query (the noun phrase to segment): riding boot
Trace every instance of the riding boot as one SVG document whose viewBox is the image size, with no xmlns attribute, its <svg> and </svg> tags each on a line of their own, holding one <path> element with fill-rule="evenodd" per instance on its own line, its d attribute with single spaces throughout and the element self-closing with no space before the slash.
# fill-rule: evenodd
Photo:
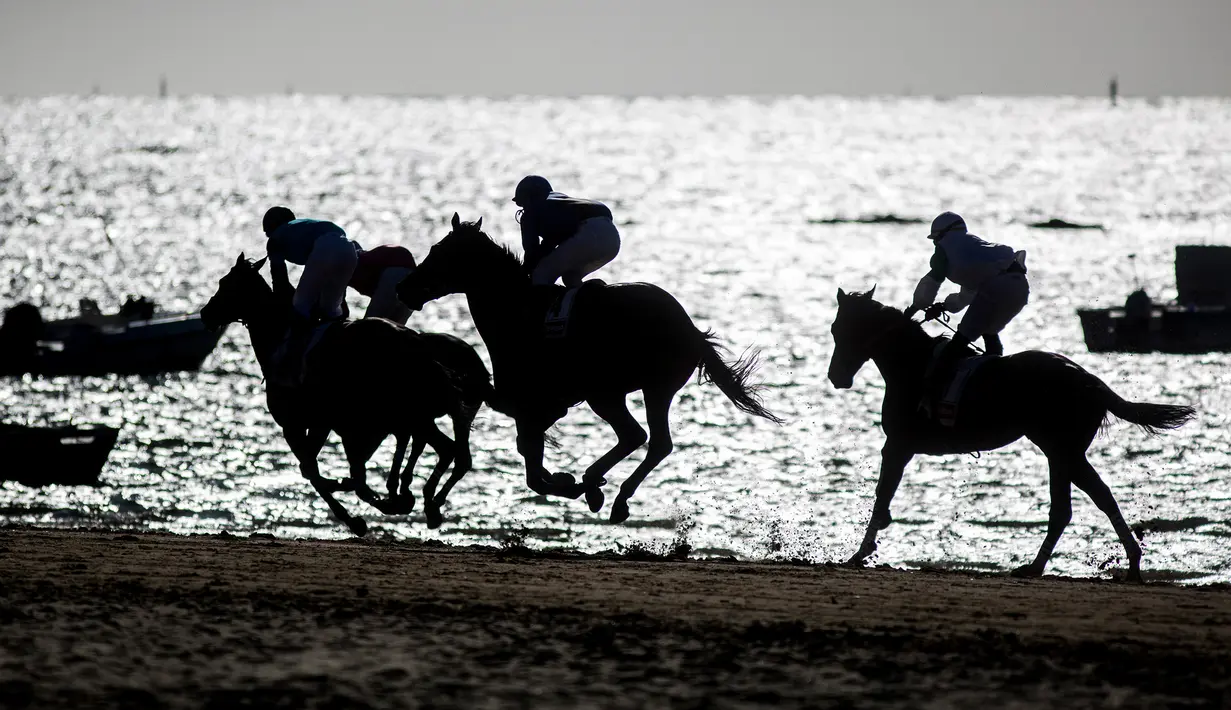
<svg viewBox="0 0 1231 710">
<path fill-rule="evenodd" d="M 1003 346 L 997 333 L 987 333 L 983 335 L 985 354 L 993 356 L 999 356 L 1003 355 Z"/>
<path fill-rule="evenodd" d="M 961 356 L 965 352 L 970 341 L 964 336 L 956 332 L 931 364 L 924 377 L 923 392 L 919 407 L 931 416 L 934 410 L 934 406 L 939 402 L 944 393 L 944 388 L 949 381 L 954 367 Z"/>
<path fill-rule="evenodd" d="M 275 351 L 273 361 L 274 376 L 270 378 L 285 386 L 297 386 L 303 383 L 305 372 L 304 361 L 307 347 L 317 323 L 294 310 L 283 343 Z"/>
</svg>

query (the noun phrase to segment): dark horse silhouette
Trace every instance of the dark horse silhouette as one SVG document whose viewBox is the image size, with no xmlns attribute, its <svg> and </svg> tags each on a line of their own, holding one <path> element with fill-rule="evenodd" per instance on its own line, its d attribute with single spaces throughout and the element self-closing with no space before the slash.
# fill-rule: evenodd
<svg viewBox="0 0 1231 710">
<path fill-rule="evenodd" d="M 904 314 L 872 299 L 873 292 L 848 294 L 838 289 L 838 313 L 832 327 L 835 346 L 829 369 L 829 381 L 838 389 L 851 388 L 855 373 L 870 359 L 876 363 L 887 386 L 882 407 L 882 427 L 886 435 L 874 507 L 861 547 L 847 563 L 860 563 L 876 550 L 876 533 L 891 524 L 890 504 L 907 464 L 917 454 L 939 455 L 997 449 L 1025 436 L 1042 450 L 1049 462 L 1051 504 L 1047 534 L 1033 562 L 1013 570 L 1014 576 L 1040 576 L 1071 516 L 1071 485 L 1077 485 L 1109 517 L 1129 559 L 1128 579 L 1140 582 L 1140 547 L 1121 514 L 1112 493 L 1086 458 L 1087 447 L 1112 414 L 1154 433 L 1179 427 L 1194 415 L 1193 407 L 1130 402 L 1117 395 L 1107 384 L 1061 355 L 1040 351 L 1028 351 L 989 360 L 971 375 L 960 403 L 958 418 L 953 428 L 943 427 L 918 410 L 923 392 L 923 376 L 937 341 Z"/>
<path fill-rule="evenodd" d="M 577 297 L 567 337 L 556 341 L 544 339 L 544 308 L 565 290 L 561 287 L 532 287 L 520 259 L 481 231 L 481 221 L 463 223 L 455 213 L 451 232 L 432 248 L 419 267 L 398 285 L 398 297 L 413 310 L 447 294 L 465 293 L 476 326 L 491 355 L 497 395 L 488 402 L 516 420 L 518 449 L 526 461 L 527 485 L 537 493 L 575 498 L 584 493 L 592 512 L 602 509 L 604 474 L 647 441 L 647 435 L 628 410 L 625 396 L 637 390 L 643 391 L 649 429 L 647 456 L 624 482 L 612 506 L 611 521 L 622 522 L 629 516 L 628 501 L 644 478 L 673 450 L 668 415 L 673 397 L 698 368 L 742 411 L 779 422 L 761 403 L 749 379 L 756 367 L 755 354 L 729 365 L 717 354 L 714 334 L 700 331 L 674 297 L 656 286 L 643 283 L 586 286 Z M 549 475 L 543 466 L 544 433 L 573 406 L 583 401 L 613 428 L 618 438 L 616 445 L 587 469 L 580 484 L 569 474 Z"/>
<path fill-rule="evenodd" d="M 332 493 L 352 489 L 361 499 L 388 514 L 409 513 L 415 502 L 409 490 L 413 468 L 425 445 L 431 446 L 439 459 L 424 487 L 424 509 L 429 527 L 436 528 L 443 522 L 440 510 L 450 490 L 471 467 L 468 434 L 474 416 L 491 389 L 489 374 L 476 352 L 464 341 L 442 334 L 421 334 L 380 317 L 332 324 L 307 356 L 305 382 L 299 386 L 283 386 L 268 377 L 271 356 L 284 338 L 289 323 L 290 301 L 275 294 L 258 271 L 265 260 L 250 262 L 241 254 L 232 270 L 220 280 L 218 291 L 200 313 L 205 326 L 215 329 L 231 322 L 243 322 L 249 331 L 254 351 L 266 377 L 267 406 L 300 464 L 300 470 L 326 502 L 334 515 L 357 535 L 363 536 L 368 528 L 362 518 L 348 514 Z M 394 458 L 387 480 L 388 499 L 380 499 L 366 484 L 366 464 L 384 439 L 391 434 L 397 439 Z M 340 482 L 322 477 L 316 460 L 331 430 L 340 435 L 350 468 L 350 481 Z M 434 419 L 446 415 L 452 418 L 457 444 L 436 427 Z M 450 476 L 438 494 L 439 478 L 457 457 Z M 405 469 L 400 471 L 408 441 L 414 441 Z"/>
</svg>

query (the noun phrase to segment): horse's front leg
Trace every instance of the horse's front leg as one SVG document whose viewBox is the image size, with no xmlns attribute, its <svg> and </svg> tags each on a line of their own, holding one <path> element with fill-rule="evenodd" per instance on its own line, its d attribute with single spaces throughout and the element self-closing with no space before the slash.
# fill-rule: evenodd
<svg viewBox="0 0 1231 710">
<path fill-rule="evenodd" d="M 543 465 L 545 427 L 540 419 L 517 418 L 517 446 L 525 461 L 527 486 L 533 491 L 542 495 L 551 495 L 577 498 L 584 492 L 570 474 L 560 474 L 554 477 L 549 474 Z"/>
<path fill-rule="evenodd" d="M 352 485 L 327 479 L 320 475 L 317 463 L 317 457 L 329 434 L 329 428 L 320 428 L 307 430 L 284 428 L 284 436 L 300 464 L 301 473 L 310 483 L 327 505 L 336 519 L 345 524 L 352 533 L 360 537 L 366 535 L 367 525 L 363 518 L 351 515 L 333 496 L 333 492 L 349 489 Z"/>
<path fill-rule="evenodd" d="M 881 466 L 876 491 L 874 507 L 862 542 L 858 551 L 847 561 L 847 565 L 861 565 L 877 548 L 876 536 L 879 531 L 888 527 L 892 521 L 890 505 L 903 476 L 905 467 L 913 457 L 913 453 L 893 442 L 887 441 L 881 452 Z"/>
<path fill-rule="evenodd" d="M 456 453 L 456 446 L 454 442 L 436 427 L 434 422 L 429 420 L 424 428 L 416 433 L 416 439 L 422 437 L 433 450 L 437 457 L 437 462 L 427 480 L 423 490 L 424 510 L 427 524 L 430 529 L 436 529 L 442 524 L 443 520 L 436 492 L 442 473 L 453 463 Z"/>
</svg>

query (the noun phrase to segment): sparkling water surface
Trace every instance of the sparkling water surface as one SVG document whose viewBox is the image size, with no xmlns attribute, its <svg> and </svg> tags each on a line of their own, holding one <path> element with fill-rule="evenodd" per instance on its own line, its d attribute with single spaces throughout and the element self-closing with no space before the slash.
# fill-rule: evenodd
<svg viewBox="0 0 1231 710">
<path fill-rule="evenodd" d="M 1138 283 L 1160 298 L 1174 297 L 1173 250 L 1177 244 L 1231 244 L 1231 102 L 1224 100 L 1105 101 L 1080 99 L 434 99 L 307 97 L 138 99 L 56 98 L 0 101 L 0 307 L 31 300 L 48 318 L 69 316 L 84 296 L 113 311 L 128 293 L 152 297 L 166 310 L 199 310 L 239 253 L 263 253 L 260 217 L 275 202 L 340 224 L 362 244 L 401 243 L 420 256 L 445 233 L 454 210 L 510 244 L 519 242 L 510 195 L 520 176 L 540 172 L 567 193 L 603 200 L 613 208 L 625 243 L 618 260 L 596 274 L 607 280 L 651 280 L 676 295 L 701 327 L 715 329 L 734 355 L 759 347 L 766 404 L 788 422 L 781 427 L 740 414 L 712 385 L 687 384 L 672 410 L 675 451 L 640 487 L 628 523 L 614 527 L 576 501 L 538 498 L 526 489 L 511 420 L 484 408 L 473 436 L 475 467 L 451 494 L 440 531 L 427 531 L 420 513 L 386 518 L 342 493 L 343 504 L 366 515 L 376 536 L 479 544 L 524 537 L 526 544 L 592 551 L 689 543 L 696 554 L 829 561 L 853 553 L 871 508 L 878 463 L 881 377 L 869 363 L 850 390 L 837 391 L 826 380 L 836 288 L 867 289 L 893 305 L 905 305 L 930 256 L 926 224 L 821 224 L 826 219 L 890 214 L 927 220 L 943 209 L 961 211 L 975 233 L 1029 251 L 1032 302 L 1003 335 L 1008 350 L 1039 348 L 1067 354 L 1131 399 L 1196 405 L 1197 419 L 1156 439 L 1121 421 L 1096 440 L 1089 454 L 1132 524 L 1145 525 L 1146 572 L 1180 580 L 1231 581 L 1231 356 L 1087 354 L 1075 308 L 1119 304 Z M 245 330 L 234 324 L 200 372 L 141 378 L 0 378 L 4 420 L 29 423 L 95 422 L 123 427 L 99 487 L 0 488 L 0 521 L 41 525 L 346 538 L 303 478 L 264 404 L 263 385 Z M 879 563 L 1005 569 L 1031 560 L 1045 531 L 1048 502 L 1046 460 L 1023 441 L 983 456 L 918 457 L 911 463 L 894 503 L 896 524 L 881 534 Z M 1123 565 L 1123 552 L 1104 516 L 1077 491 L 1073 518 L 1048 571 L 1094 577 Z M 609 428 L 582 405 L 560 424 L 548 467 L 578 474 L 615 442 Z M 485 353 L 461 296 L 429 304 L 411 327 L 458 334 Z M 1054 217 L 1104 226 L 1101 230 L 1037 230 L 1026 225 Z M 347 469 L 335 437 L 322 455 L 322 471 L 340 478 Z M 370 465 L 370 481 L 378 490 L 393 449 L 390 440 Z M 608 501 L 643 451 L 611 473 Z"/>
</svg>

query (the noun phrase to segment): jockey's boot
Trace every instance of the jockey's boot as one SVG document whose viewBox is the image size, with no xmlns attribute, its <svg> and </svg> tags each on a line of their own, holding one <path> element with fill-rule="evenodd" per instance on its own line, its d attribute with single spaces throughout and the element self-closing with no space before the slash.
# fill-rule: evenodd
<svg viewBox="0 0 1231 710">
<path fill-rule="evenodd" d="M 998 356 L 1003 355 L 1003 346 L 997 333 L 987 333 L 982 336 L 984 341 L 984 350 L 987 355 Z"/>
<path fill-rule="evenodd" d="M 919 407 L 931 417 L 944 393 L 945 386 L 949 383 L 955 365 L 965 351 L 970 341 L 963 335 L 956 333 L 930 365 L 924 376 L 923 391 Z"/>
<path fill-rule="evenodd" d="M 282 343 L 275 349 L 272 359 L 273 371 L 271 379 L 284 386 L 297 386 L 303 383 L 305 372 L 304 362 L 307 348 L 317 323 L 316 321 L 292 310 L 292 316 Z"/>
</svg>

